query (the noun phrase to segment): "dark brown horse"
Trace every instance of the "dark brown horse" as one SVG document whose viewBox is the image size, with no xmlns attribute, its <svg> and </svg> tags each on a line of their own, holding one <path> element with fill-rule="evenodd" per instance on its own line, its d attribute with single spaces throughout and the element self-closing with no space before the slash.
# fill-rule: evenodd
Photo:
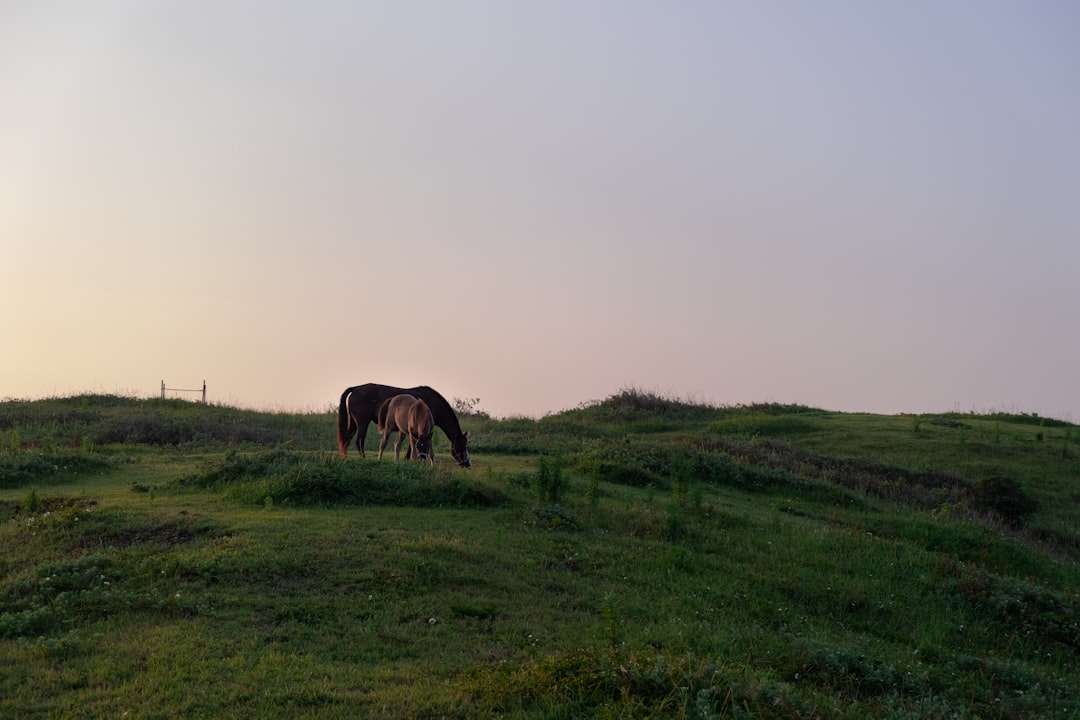
<svg viewBox="0 0 1080 720">
<path fill-rule="evenodd" d="M 394 445 L 395 461 L 400 460 L 400 448 L 403 438 L 407 435 L 409 439 L 409 455 L 414 459 L 422 460 L 426 459 L 434 466 L 434 453 L 432 449 L 432 438 L 434 430 L 434 421 L 429 409 L 425 402 L 408 394 L 399 394 L 382 403 L 378 411 L 378 427 L 382 437 L 379 444 L 378 460 L 380 459 L 391 434 L 397 430 L 398 436 Z"/>
<path fill-rule="evenodd" d="M 370 383 L 347 388 L 342 394 L 339 406 L 338 429 L 338 440 L 340 455 L 345 456 L 353 435 L 357 435 L 356 446 L 363 457 L 367 430 L 370 423 L 377 420 L 378 409 L 382 403 L 397 395 L 408 394 L 424 401 L 430 410 L 435 424 L 445 433 L 451 444 L 451 455 L 461 467 L 472 467 L 468 449 L 468 434 L 462 431 L 456 415 L 448 402 L 438 392 L 427 386 L 405 388 Z"/>
</svg>

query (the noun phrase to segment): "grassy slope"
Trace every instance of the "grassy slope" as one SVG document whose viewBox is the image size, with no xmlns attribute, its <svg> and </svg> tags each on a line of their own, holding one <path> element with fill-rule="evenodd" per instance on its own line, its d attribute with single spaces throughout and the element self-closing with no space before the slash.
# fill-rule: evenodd
<svg viewBox="0 0 1080 720">
<path fill-rule="evenodd" d="M 96 396 L 0 406 L 0 716 L 340 716 L 704 717 L 749 714 L 759 717 L 1080 717 L 1078 600 L 1080 547 L 1077 428 L 1022 416 L 879 416 L 830 413 L 797 407 L 704 408 L 628 391 L 602 403 L 538 420 L 466 418 L 476 467 L 470 472 L 336 459 L 332 416 L 253 413 L 176 401 L 137 401 Z M 991 512 L 985 482 L 1006 477 L 1039 508 L 1009 524 Z"/>
</svg>

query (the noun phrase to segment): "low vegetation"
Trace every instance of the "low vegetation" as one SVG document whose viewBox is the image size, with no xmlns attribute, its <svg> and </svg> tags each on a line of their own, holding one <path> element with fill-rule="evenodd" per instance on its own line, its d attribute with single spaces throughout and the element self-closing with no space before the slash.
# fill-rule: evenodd
<svg viewBox="0 0 1080 720">
<path fill-rule="evenodd" d="M 489 418 L 472 398 L 456 404 L 472 443 L 473 470 L 458 469 L 438 434 L 436 466 L 337 456 L 332 413 L 262 413 L 194 403 L 93 395 L 0 405 L 0 716 L 271 717 L 1080 718 L 1080 483 L 1077 426 L 1028 415 L 859 415 L 782 405 L 715 407 L 633 389 L 545 418 Z"/>
</svg>

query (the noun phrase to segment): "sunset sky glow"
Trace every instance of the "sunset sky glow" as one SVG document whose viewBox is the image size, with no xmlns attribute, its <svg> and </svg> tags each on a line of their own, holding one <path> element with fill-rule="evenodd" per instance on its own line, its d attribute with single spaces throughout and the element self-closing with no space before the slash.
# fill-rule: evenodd
<svg viewBox="0 0 1080 720">
<path fill-rule="evenodd" d="M 305 2 L 104 0 L 91 3 L 0 0 L 0 398 L 34 398 L 85 392 L 156 395 L 161 379 L 176 387 L 208 386 L 210 401 L 263 409 L 324 410 L 357 383 L 430 384 L 449 397 L 480 398 L 480 408 L 496 415 L 542 415 L 635 387 L 716 404 L 780 402 L 877 413 L 1005 410 L 1080 420 L 1080 4 L 1070 1 L 804 2 L 499 1 Z"/>
</svg>

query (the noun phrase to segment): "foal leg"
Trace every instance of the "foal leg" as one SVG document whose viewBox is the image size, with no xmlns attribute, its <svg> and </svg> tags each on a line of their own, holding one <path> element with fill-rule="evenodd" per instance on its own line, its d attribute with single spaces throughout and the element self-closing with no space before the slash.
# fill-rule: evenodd
<svg viewBox="0 0 1080 720">
<path fill-rule="evenodd" d="M 381 432 L 382 433 L 379 445 L 378 452 L 377 460 L 381 460 L 383 453 L 389 439 L 389 437 L 392 431 L 388 428 L 384 428 Z"/>
<path fill-rule="evenodd" d="M 395 450 L 395 462 L 400 461 L 400 449 L 405 433 L 399 429 L 394 448 Z"/>
</svg>

